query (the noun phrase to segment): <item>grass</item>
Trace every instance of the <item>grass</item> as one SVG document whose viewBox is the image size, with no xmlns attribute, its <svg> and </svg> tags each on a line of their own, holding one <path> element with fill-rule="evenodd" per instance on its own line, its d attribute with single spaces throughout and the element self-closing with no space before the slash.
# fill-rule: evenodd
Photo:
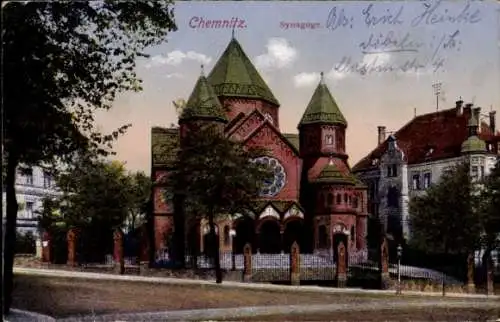
<svg viewBox="0 0 500 322">
<path fill-rule="evenodd" d="M 172 285 L 125 281 L 111 281 L 60 277 L 32 276 L 20 274 L 15 276 L 14 282 L 13 307 L 49 315 L 55 317 L 66 317 L 77 314 L 92 314 L 121 313 L 212 308 L 225 308 L 247 306 L 287 305 L 310 304 L 350 303 L 359 303 L 387 298 L 376 295 L 363 295 L 325 294 L 318 293 L 265 291 L 255 290 L 235 289 L 213 285 Z"/>
<path fill-rule="evenodd" d="M 467 308 L 461 309 L 428 308 L 424 309 L 412 309 L 398 310 L 390 309 L 374 311 L 355 311 L 327 313 L 316 313 L 304 315 L 284 315 L 262 316 L 256 316 L 249 318 L 239 318 L 238 321 L 354 321 L 378 321 L 471 321 L 494 321 L 500 317 L 500 309 L 479 309 Z"/>
</svg>

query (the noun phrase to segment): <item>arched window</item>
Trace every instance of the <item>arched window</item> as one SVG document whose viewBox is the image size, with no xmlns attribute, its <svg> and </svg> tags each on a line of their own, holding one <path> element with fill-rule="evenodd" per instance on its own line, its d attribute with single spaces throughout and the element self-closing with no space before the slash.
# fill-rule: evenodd
<svg viewBox="0 0 500 322">
<path fill-rule="evenodd" d="M 321 207 L 324 207 L 325 205 L 325 200 L 324 195 L 325 194 L 321 193 L 319 195 L 319 203 Z"/>
<path fill-rule="evenodd" d="M 348 196 L 346 192 L 344 195 L 344 203 L 348 203 Z"/>
<path fill-rule="evenodd" d="M 330 192 L 327 196 L 327 205 L 330 206 L 333 204 L 333 196 Z"/>
<path fill-rule="evenodd" d="M 350 237 L 351 237 L 351 241 L 354 242 L 355 240 L 355 230 L 354 226 L 351 226 Z"/>
<path fill-rule="evenodd" d="M 341 200 L 342 198 L 341 194 L 337 194 L 336 197 L 336 202 L 337 204 L 341 204 Z"/>
<path fill-rule="evenodd" d="M 327 248 L 328 238 L 327 229 L 325 225 L 320 225 L 318 228 L 318 247 L 321 248 Z"/>
<path fill-rule="evenodd" d="M 223 237 L 224 239 L 224 244 L 225 246 L 229 246 L 230 244 L 230 228 L 227 224 L 225 227 L 224 225 L 224 233 Z"/>
<path fill-rule="evenodd" d="M 353 197 L 353 206 L 354 208 L 358 208 L 358 199 L 357 197 Z"/>
<path fill-rule="evenodd" d="M 329 146 L 335 145 L 334 144 L 334 136 L 332 135 L 326 135 L 325 138 L 325 144 Z"/>
<path fill-rule="evenodd" d="M 387 194 L 387 203 L 388 207 L 399 208 L 399 192 L 397 188 L 395 187 L 390 187 Z"/>
</svg>

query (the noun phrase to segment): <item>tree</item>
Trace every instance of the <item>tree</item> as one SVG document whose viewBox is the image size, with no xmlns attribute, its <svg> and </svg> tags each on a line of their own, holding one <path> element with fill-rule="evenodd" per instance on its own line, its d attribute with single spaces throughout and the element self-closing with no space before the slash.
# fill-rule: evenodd
<svg viewBox="0 0 500 322">
<path fill-rule="evenodd" d="M 498 159 L 489 176 L 484 181 L 484 185 L 481 194 L 481 203 L 479 206 L 479 218 L 481 222 L 483 231 L 483 243 L 486 247 L 483 259 L 487 259 L 490 255 L 492 250 L 499 245 L 500 241 L 499 233 L 500 235 L 500 159 Z"/>
<path fill-rule="evenodd" d="M 110 154 L 111 142 L 127 129 L 126 125 L 109 134 L 100 133 L 94 126 L 93 112 L 99 109 L 108 110 L 118 94 L 125 91 L 139 91 L 141 87 L 135 72 L 136 58 L 148 56 L 143 51 L 148 47 L 166 41 L 167 33 L 176 29 L 171 2 L 162 1 L 138 2 L 111 1 L 85 2 L 62 1 L 58 2 L 11 2 L 2 6 L 3 73 L 4 77 L 3 115 L 3 157 L 6 164 L 5 178 L 7 209 L 5 235 L 4 268 L 4 314 L 9 312 L 11 301 L 17 208 L 15 189 L 16 172 L 20 164 L 35 165 L 56 165 L 60 162 L 71 162 L 78 152 L 90 152 L 94 155 L 105 155 Z"/>
<path fill-rule="evenodd" d="M 420 248 L 436 253 L 444 253 L 467 254 L 475 250 L 479 243 L 481 232 L 481 225 L 477 215 L 477 207 L 478 199 L 476 195 L 477 189 L 469 174 L 470 170 L 469 164 L 465 162 L 458 165 L 453 169 L 444 173 L 439 183 L 430 187 L 424 195 L 413 198 L 410 202 L 409 207 L 412 236 L 411 243 Z"/>
<path fill-rule="evenodd" d="M 222 283 L 222 275 L 216 239 L 215 220 L 217 216 L 239 212 L 250 207 L 251 203 L 258 197 L 262 184 L 271 174 L 268 168 L 251 161 L 266 152 L 257 148 L 246 148 L 240 143 L 226 138 L 212 126 L 205 126 L 196 131 L 190 131 L 181 145 L 177 159 L 174 164 L 174 169 L 169 177 L 169 198 L 177 196 L 187 217 L 204 218 L 208 220 L 210 231 L 210 242 L 215 264 L 216 278 L 217 283 Z"/>
<path fill-rule="evenodd" d="M 99 260 L 110 251 L 112 244 L 112 230 L 126 226 L 130 230 L 134 230 L 146 211 L 145 206 L 149 198 L 151 186 L 150 180 L 143 172 L 127 173 L 123 163 L 115 161 L 110 162 L 82 159 L 76 166 L 69 171 L 59 175 L 56 182 L 64 194 L 59 199 L 46 199 L 40 215 L 40 223 L 43 228 L 50 231 L 59 227 L 69 228 L 76 227 L 81 230 L 81 236 L 85 243 L 82 250 L 85 256 L 84 260 Z"/>
</svg>

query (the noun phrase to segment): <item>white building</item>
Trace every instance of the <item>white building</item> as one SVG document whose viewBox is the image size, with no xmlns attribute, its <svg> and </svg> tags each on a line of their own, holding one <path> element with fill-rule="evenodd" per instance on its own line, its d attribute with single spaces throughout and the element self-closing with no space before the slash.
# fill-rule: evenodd
<svg viewBox="0 0 500 322">
<path fill-rule="evenodd" d="M 16 180 L 16 195 L 19 206 L 19 209 L 17 217 L 17 230 L 24 233 L 30 231 L 35 235 L 39 233 L 38 228 L 37 211 L 41 210 L 43 199 L 48 196 L 56 197 L 60 195 L 53 179 L 46 171 L 39 167 L 33 167 L 24 174 L 18 173 Z M 2 214 L 3 221 L 5 221 L 6 211 L 6 194 L 4 190 L 2 194 L 3 201 Z"/>
<path fill-rule="evenodd" d="M 481 121 L 481 109 L 470 104 L 463 105 L 463 101 L 458 101 L 454 108 L 416 116 L 400 129 L 392 133 L 386 138 L 386 128 L 381 125 L 378 129 L 378 145 L 374 150 L 355 165 L 353 170 L 364 183 L 368 185 L 368 202 L 369 214 L 371 218 L 379 218 L 388 234 L 394 236 L 402 236 L 407 239 L 411 237 L 408 225 L 408 201 L 414 196 L 421 194 L 432 184 L 437 182 L 444 171 L 452 167 L 466 158 L 471 162 L 471 177 L 479 178 L 487 175 L 495 163 L 500 154 L 500 134 L 495 127 L 495 110 L 485 116 L 489 119 L 488 123 Z"/>
</svg>

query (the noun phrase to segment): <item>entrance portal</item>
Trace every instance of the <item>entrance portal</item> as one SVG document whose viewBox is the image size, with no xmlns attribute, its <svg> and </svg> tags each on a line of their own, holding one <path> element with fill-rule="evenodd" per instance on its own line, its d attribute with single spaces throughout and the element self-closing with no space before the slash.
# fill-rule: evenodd
<svg viewBox="0 0 500 322">
<path fill-rule="evenodd" d="M 260 230 L 259 239 L 259 248 L 261 253 L 266 253 L 270 254 L 275 253 L 281 253 L 281 238 L 280 227 L 278 222 L 271 220 L 269 220 L 262 223 Z"/>
<path fill-rule="evenodd" d="M 337 263 L 338 261 L 338 248 L 341 241 L 344 244 L 346 252 L 345 256 L 346 262 L 346 267 L 348 267 L 349 256 L 348 251 L 348 237 L 346 234 L 342 233 L 336 233 L 335 235 L 334 233 L 332 240 L 333 240 L 334 254 L 334 262 Z"/>
<path fill-rule="evenodd" d="M 235 254 L 242 254 L 244 246 L 248 243 L 250 243 L 252 247 L 252 251 L 255 251 L 255 234 L 254 221 L 249 218 L 244 218 L 240 220 L 236 223 L 235 230 L 236 234 L 233 239 L 233 250 Z"/>
</svg>

